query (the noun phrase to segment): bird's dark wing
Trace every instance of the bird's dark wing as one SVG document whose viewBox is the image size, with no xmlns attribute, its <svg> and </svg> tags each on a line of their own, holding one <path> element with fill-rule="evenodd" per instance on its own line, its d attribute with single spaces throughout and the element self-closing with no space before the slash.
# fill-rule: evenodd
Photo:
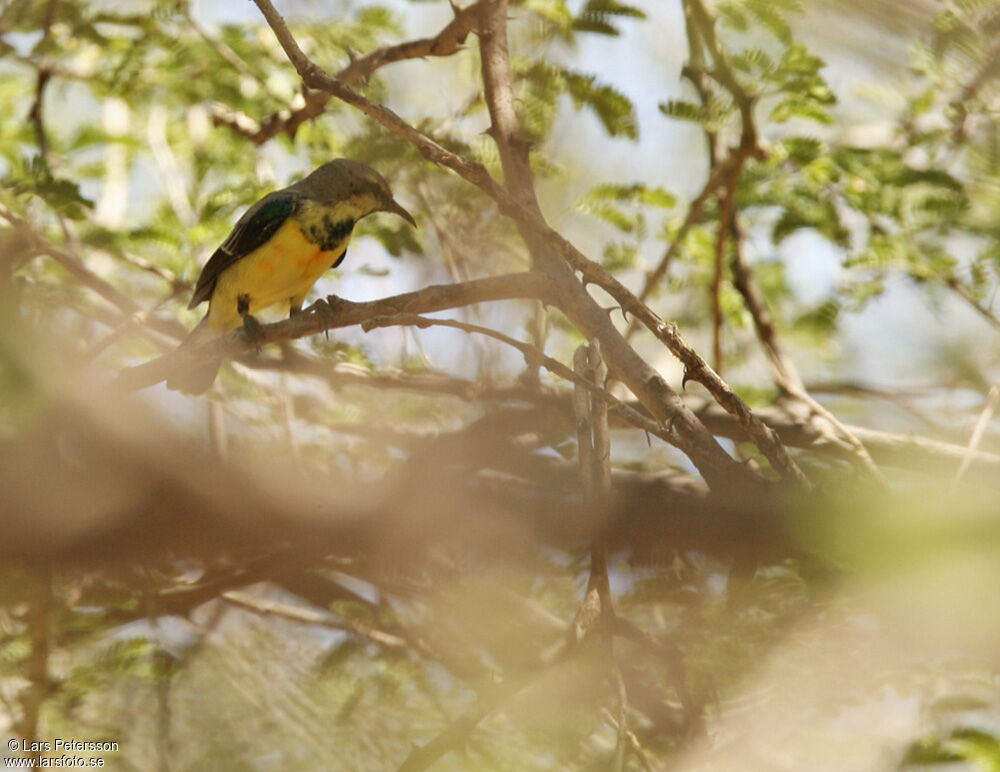
<svg viewBox="0 0 1000 772">
<path fill-rule="evenodd" d="M 215 251 L 204 267 L 197 281 L 189 308 L 194 308 L 199 304 L 210 299 L 219 276 L 234 263 L 266 243 L 297 208 L 300 197 L 292 191 L 282 190 L 267 195 L 247 210 L 237 223 L 225 242 Z"/>
</svg>

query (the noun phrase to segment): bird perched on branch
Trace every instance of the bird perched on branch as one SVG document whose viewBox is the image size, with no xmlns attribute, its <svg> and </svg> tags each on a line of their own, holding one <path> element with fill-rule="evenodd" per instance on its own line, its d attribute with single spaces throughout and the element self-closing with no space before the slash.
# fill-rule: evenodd
<svg viewBox="0 0 1000 772">
<path fill-rule="evenodd" d="M 189 309 L 208 301 L 208 313 L 181 346 L 199 345 L 243 326 L 250 338 L 255 338 L 261 328 L 252 313 L 287 302 L 290 316 L 299 312 L 305 298 L 321 275 L 343 261 L 354 225 L 363 217 L 378 211 L 395 213 L 415 226 L 414 217 L 395 201 L 384 178 L 366 164 L 348 159 L 337 159 L 321 166 L 299 182 L 265 196 L 246 211 L 224 243 L 213 254 L 199 275 Z M 222 360 L 208 360 L 177 371 L 167 379 L 167 387 L 189 394 L 200 394 L 212 385 Z"/>
</svg>

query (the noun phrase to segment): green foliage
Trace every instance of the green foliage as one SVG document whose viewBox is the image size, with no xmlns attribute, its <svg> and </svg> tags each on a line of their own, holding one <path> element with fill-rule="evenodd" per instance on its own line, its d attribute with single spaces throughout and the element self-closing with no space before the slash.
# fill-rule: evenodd
<svg viewBox="0 0 1000 772">
<path fill-rule="evenodd" d="M 929 737 L 912 745 L 908 750 L 900 768 L 902 770 L 935 768 L 965 762 L 975 769 L 984 772 L 995 772 L 1000 769 L 1000 741 L 994 733 L 971 727 L 962 727 L 952 730 L 946 738 Z"/>
<path fill-rule="evenodd" d="M 666 116 L 674 119 L 692 122 L 706 127 L 710 125 L 712 115 L 706 106 L 682 100 L 670 100 L 659 105 L 660 111 Z"/>
<path fill-rule="evenodd" d="M 572 25 L 573 29 L 578 31 L 593 32 L 606 35 L 618 36 L 620 32 L 613 22 L 619 17 L 646 19 L 645 13 L 638 8 L 615 0 L 587 0 L 580 12 L 573 20 Z"/>
<path fill-rule="evenodd" d="M 577 208 L 580 212 L 598 217 L 622 232 L 629 233 L 643 233 L 645 229 L 644 208 L 669 209 L 675 205 L 676 199 L 663 188 L 651 187 L 636 183 L 631 185 L 613 184 L 603 184 L 593 187 L 577 204 Z"/>
<path fill-rule="evenodd" d="M 567 90 L 577 108 L 586 106 L 592 109 L 610 136 L 622 135 L 635 140 L 638 136 L 638 130 L 631 101 L 623 94 L 612 87 L 598 83 L 595 76 L 576 73 L 563 68 L 561 74 L 565 81 Z"/>
<path fill-rule="evenodd" d="M 792 329 L 797 333 L 808 335 L 812 339 L 818 342 L 826 341 L 837 330 L 837 321 L 841 311 L 841 305 L 837 301 L 827 300 L 799 315 L 792 323 Z"/>
<path fill-rule="evenodd" d="M 58 178 L 53 175 L 48 165 L 40 155 L 35 155 L 14 167 L 0 182 L 0 187 L 8 190 L 16 196 L 38 198 L 54 211 L 74 219 L 82 219 L 86 214 L 87 210 L 93 207 L 93 202 L 81 196 L 79 184 L 70 180 Z"/>
<path fill-rule="evenodd" d="M 521 80 L 525 89 L 522 117 L 522 124 L 532 138 L 537 139 L 548 134 L 555 111 L 556 96 L 568 93 L 577 109 L 585 107 L 590 108 L 610 136 L 624 136 L 635 140 L 639 134 L 632 103 L 626 96 L 611 86 L 599 83 L 596 76 L 579 73 L 567 68 L 559 67 L 543 61 L 535 61 L 530 63 L 518 63 L 515 73 Z"/>
</svg>

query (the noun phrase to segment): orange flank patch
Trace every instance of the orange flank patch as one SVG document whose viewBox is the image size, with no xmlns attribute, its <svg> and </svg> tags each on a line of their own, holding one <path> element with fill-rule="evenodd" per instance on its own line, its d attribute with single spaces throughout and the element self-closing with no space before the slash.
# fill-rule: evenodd
<svg viewBox="0 0 1000 772">
<path fill-rule="evenodd" d="M 298 260 L 298 264 L 302 269 L 300 276 L 303 280 L 311 278 L 315 279 L 329 268 L 330 261 L 330 253 L 317 249 L 313 255 L 300 257 Z"/>
</svg>

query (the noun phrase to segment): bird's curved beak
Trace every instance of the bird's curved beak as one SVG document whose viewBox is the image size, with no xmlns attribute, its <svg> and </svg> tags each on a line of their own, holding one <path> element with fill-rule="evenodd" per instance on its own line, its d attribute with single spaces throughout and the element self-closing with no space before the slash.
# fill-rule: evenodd
<svg viewBox="0 0 1000 772">
<path fill-rule="evenodd" d="M 393 199 L 390 198 L 388 202 L 379 210 L 395 214 L 406 220 L 414 227 L 416 227 L 416 223 L 413 217 L 409 212 Z"/>
</svg>

